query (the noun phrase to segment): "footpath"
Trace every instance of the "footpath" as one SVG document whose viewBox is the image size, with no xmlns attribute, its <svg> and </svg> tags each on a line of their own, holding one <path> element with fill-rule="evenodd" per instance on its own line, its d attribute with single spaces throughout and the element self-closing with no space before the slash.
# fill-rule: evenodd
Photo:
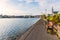
<svg viewBox="0 0 60 40">
<path fill-rule="evenodd" d="M 31 26 L 31 28 L 20 37 L 19 40 L 60 40 L 60 39 L 58 39 L 56 35 L 51 35 L 46 32 L 45 23 L 45 21 L 41 19 L 38 21 L 38 22 Z"/>
</svg>

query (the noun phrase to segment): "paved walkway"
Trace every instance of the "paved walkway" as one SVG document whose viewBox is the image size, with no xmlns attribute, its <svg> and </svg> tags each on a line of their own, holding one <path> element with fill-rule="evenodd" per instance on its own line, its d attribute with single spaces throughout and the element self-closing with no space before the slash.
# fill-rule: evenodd
<svg viewBox="0 0 60 40">
<path fill-rule="evenodd" d="M 46 29 L 44 23 L 44 21 L 42 20 L 40 20 L 35 24 L 34 25 L 31 30 L 30 28 L 29 31 L 30 29 L 29 33 L 28 30 L 26 34 L 25 32 L 25 36 L 24 34 L 19 40 L 60 40 L 55 36 L 57 35 L 51 35 L 46 33 Z"/>
</svg>

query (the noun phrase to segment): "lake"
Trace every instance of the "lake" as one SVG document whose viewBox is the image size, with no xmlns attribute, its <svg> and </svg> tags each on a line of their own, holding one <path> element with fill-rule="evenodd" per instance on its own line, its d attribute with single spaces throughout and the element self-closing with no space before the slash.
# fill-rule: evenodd
<svg viewBox="0 0 60 40">
<path fill-rule="evenodd" d="M 0 40 L 14 40 L 13 37 L 16 36 L 14 37 L 19 36 L 21 35 L 31 27 L 31 25 L 35 24 L 39 19 L 40 18 L 0 18 Z M 12 39 L 7 39 L 7 38 L 11 38 Z"/>
</svg>

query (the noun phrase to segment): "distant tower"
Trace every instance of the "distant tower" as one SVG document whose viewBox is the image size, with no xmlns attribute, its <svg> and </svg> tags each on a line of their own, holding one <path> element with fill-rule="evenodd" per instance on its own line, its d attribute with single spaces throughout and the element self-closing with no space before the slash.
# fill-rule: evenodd
<svg viewBox="0 0 60 40">
<path fill-rule="evenodd" d="M 53 7 L 52 6 L 52 15 L 54 11 Z"/>
</svg>

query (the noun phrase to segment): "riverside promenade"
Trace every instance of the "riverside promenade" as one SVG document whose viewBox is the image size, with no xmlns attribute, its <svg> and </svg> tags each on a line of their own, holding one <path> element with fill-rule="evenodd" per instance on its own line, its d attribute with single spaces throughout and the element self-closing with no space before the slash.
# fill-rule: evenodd
<svg viewBox="0 0 60 40">
<path fill-rule="evenodd" d="M 19 40 L 60 40 L 60 39 L 58 39 L 56 35 L 52 35 L 47 33 L 46 30 L 45 25 L 45 21 L 41 19 L 38 21 L 38 22 L 31 26 L 31 28 L 20 37 Z"/>
</svg>

